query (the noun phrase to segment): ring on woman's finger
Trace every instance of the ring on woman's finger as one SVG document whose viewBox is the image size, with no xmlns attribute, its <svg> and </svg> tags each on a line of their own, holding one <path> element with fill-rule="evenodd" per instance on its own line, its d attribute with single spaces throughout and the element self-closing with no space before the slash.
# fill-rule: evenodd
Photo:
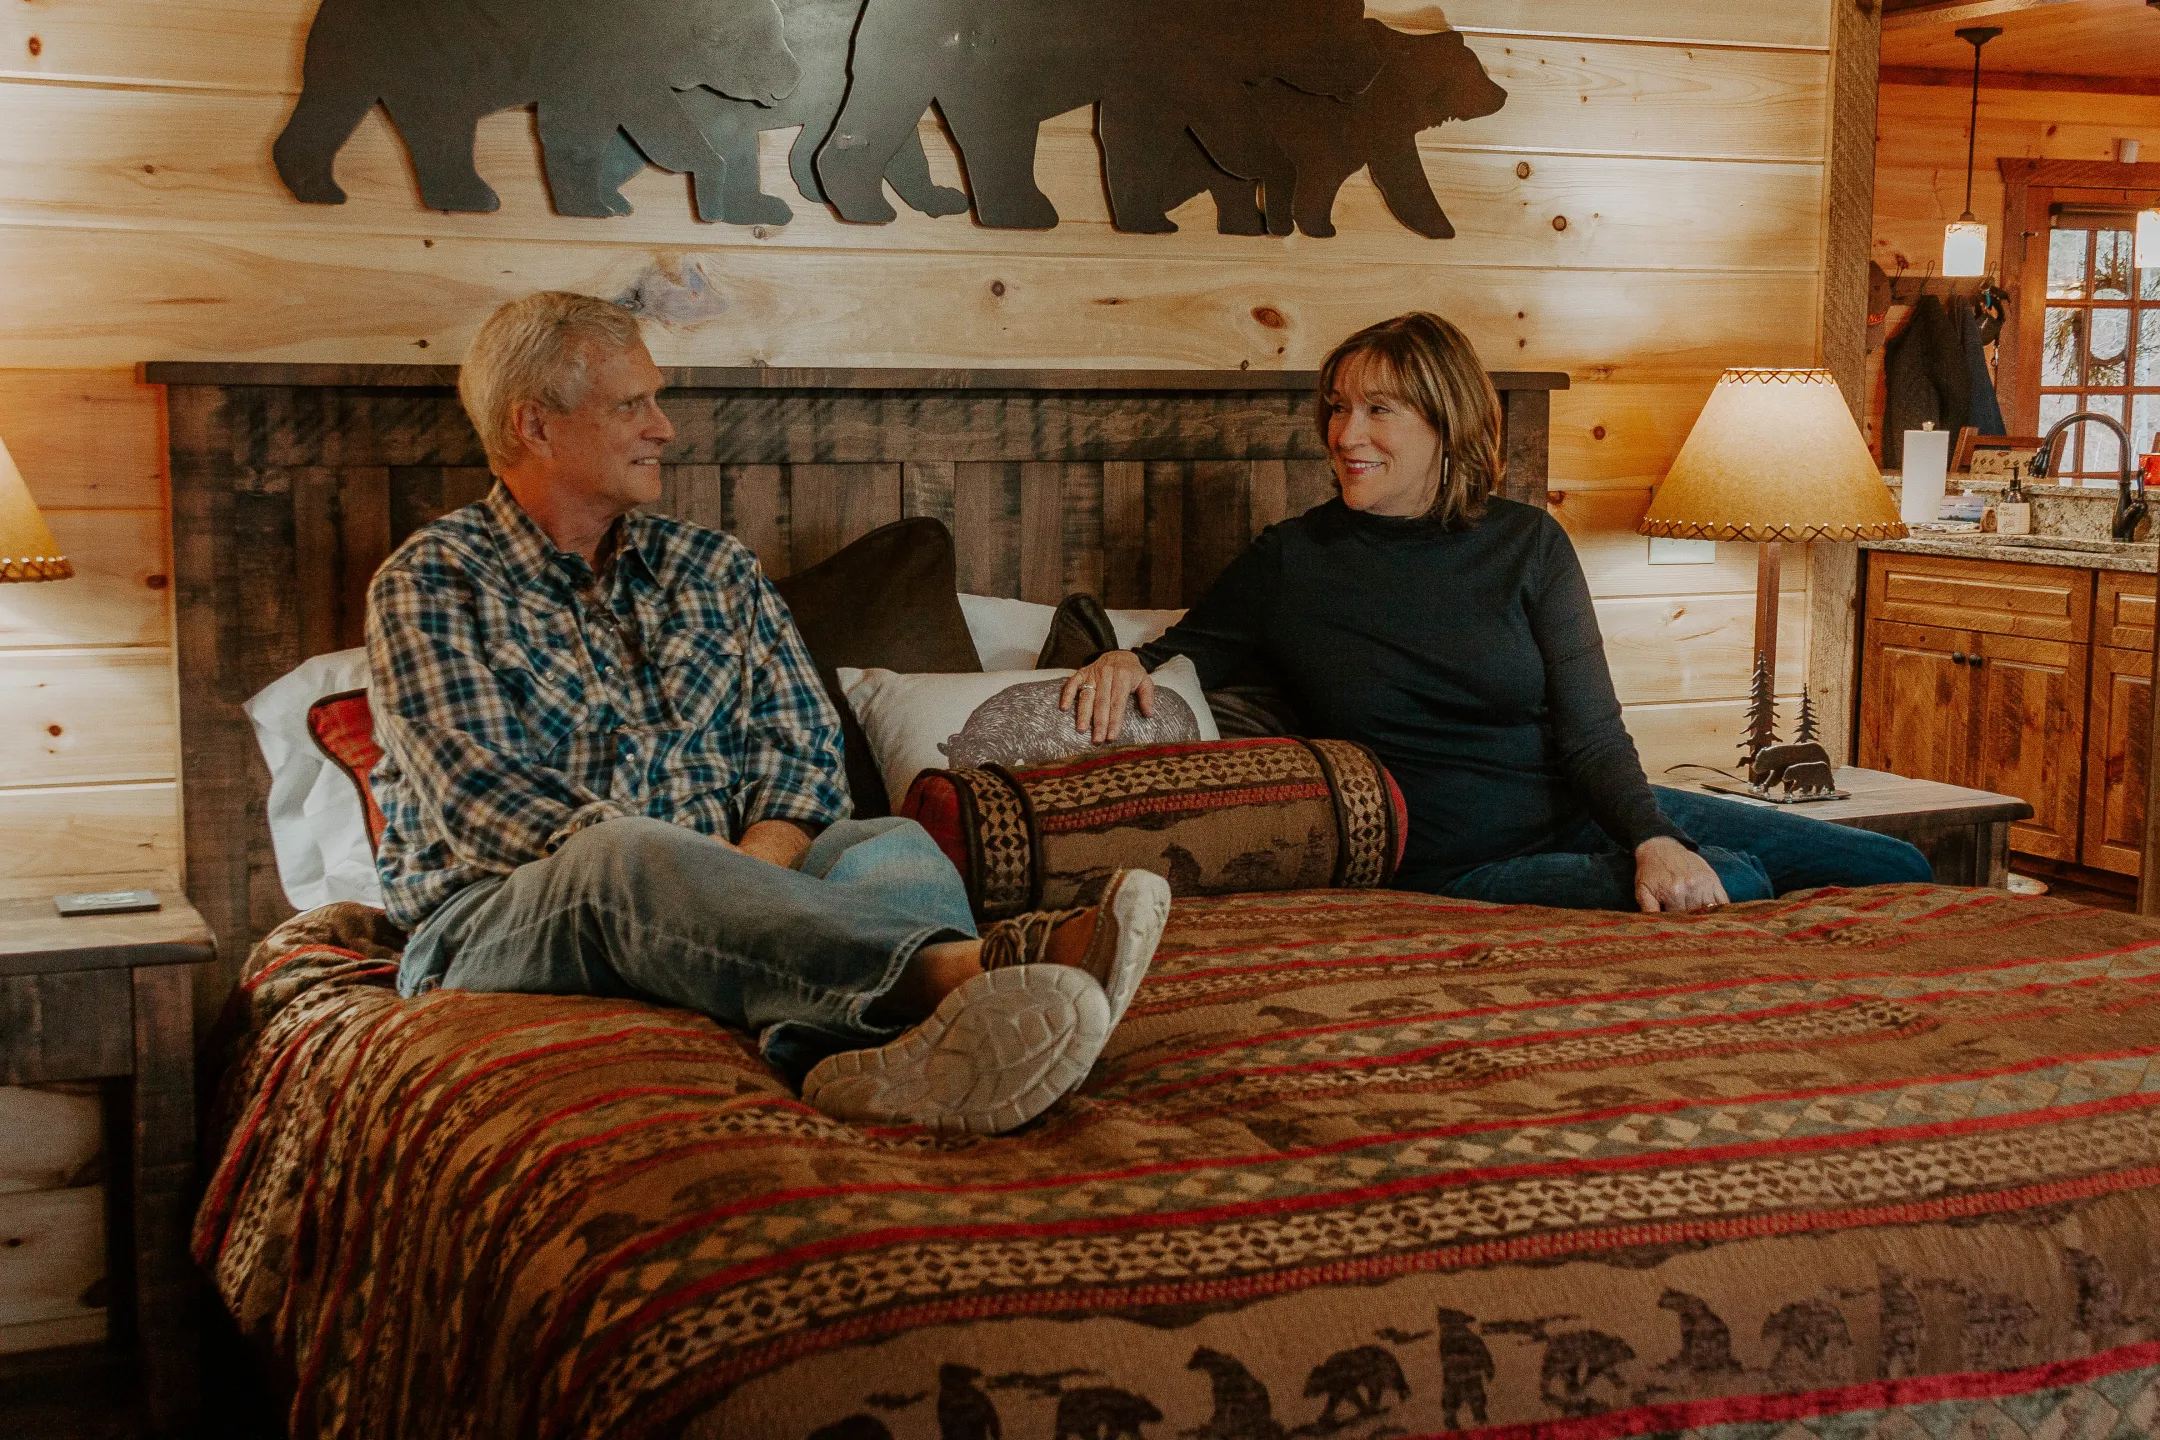
<svg viewBox="0 0 2160 1440">
<path fill-rule="evenodd" d="M 1093 691 L 1099 688 L 1092 682 L 1085 682 L 1079 688 L 1080 692 L 1084 693 Z"/>
</svg>

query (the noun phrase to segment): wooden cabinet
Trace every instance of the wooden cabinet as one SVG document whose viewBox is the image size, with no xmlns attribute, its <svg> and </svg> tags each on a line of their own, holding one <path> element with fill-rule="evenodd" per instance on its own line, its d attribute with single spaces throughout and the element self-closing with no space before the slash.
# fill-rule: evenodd
<svg viewBox="0 0 2160 1440">
<path fill-rule="evenodd" d="M 2127 875 L 2139 875 L 2145 826 L 2151 698 L 2151 652 L 2103 645 L 2092 648 L 2091 680 L 2086 739 L 2084 814 L 2081 859 L 2085 864 Z"/>
<path fill-rule="evenodd" d="M 2154 588 L 2150 576 L 1878 552 L 1870 555 L 1858 763 L 1869 768 L 2019 796 L 2036 814 L 2012 827 L 2011 846 L 2017 851 L 2135 875 L 2142 843 Z"/>
<path fill-rule="evenodd" d="M 1870 621 L 1864 658 L 1859 765 L 1906 776 L 2018 796 L 2034 806 L 2034 816 L 2011 827 L 2011 846 L 2026 853 L 2076 861 L 2079 851 L 2086 679 L 2084 646 L 1945 627 Z"/>
</svg>

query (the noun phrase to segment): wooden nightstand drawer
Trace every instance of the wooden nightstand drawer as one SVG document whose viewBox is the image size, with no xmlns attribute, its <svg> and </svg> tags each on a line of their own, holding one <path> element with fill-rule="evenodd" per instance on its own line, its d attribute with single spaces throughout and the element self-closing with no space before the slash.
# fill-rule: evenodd
<svg viewBox="0 0 2160 1440">
<path fill-rule="evenodd" d="M 1882 552 L 1870 554 L 1867 618 L 1919 625 L 1948 626 L 1991 634 L 2074 643 L 2086 642 L 2091 634 L 2093 572 L 2069 568 Z"/>
<path fill-rule="evenodd" d="M 2135 573 L 2100 572 L 2095 606 L 2093 644 L 2148 651 L 2152 648 L 2155 610 L 2155 577 Z"/>
<path fill-rule="evenodd" d="M 31 1084 L 129 1074 L 134 1070 L 131 977 L 126 969 L 109 969 L 29 975 L 0 975 L 0 1084 Z"/>
</svg>

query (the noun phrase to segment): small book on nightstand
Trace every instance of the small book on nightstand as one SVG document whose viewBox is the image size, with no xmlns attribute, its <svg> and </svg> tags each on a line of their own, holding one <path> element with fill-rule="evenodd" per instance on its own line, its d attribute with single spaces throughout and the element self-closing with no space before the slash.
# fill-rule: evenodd
<svg viewBox="0 0 2160 1440">
<path fill-rule="evenodd" d="M 63 917 L 107 915 L 156 911 L 161 907 L 155 891 L 146 889 L 127 890 L 62 894 L 53 897 L 56 910 Z"/>
</svg>

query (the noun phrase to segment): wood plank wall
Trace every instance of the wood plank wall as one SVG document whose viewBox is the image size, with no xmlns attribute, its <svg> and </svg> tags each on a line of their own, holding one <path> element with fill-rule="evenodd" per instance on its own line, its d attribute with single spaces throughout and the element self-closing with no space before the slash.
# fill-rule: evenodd
<svg viewBox="0 0 2160 1440">
<path fill-rule="evenodd" d="M 910 214 L 888 227 L 846 226 L 795 198 L 782 163 L 788 134 L 765 137 L 766 189 L 796 205 L 794 224 L 754 229 L 697 224 L 682 179 L 649 172 L 628 187 L 636 215 L 604 222 L 553 217 L 543 203 L 529 116 L 502 114 L 482 126 L 479 165 L 504 197 L 500 214 L 449 216 L 421 210 L 402 151 L 379 116 L 366 123 L 338 166 L 352 203 L 332 210 L 292 203 L 270 169 L 269 144 L 289 109 L 312 0 L 41 0 L 0 11 L 0 429 L 84 576 L 0 595 L 0 893 L 48 893 L 63 872 L 171 883 L 179 866 L 160 399 L 130 378 L 141 360 L 452 361 L 493 303 L 544 284 L 636 299 L 652 318 L 663 364 L 1310 367 L 1349 329 L 1418 305 L 1462 322 L 1493 368 L 1568 370 L 1576 387 L 1554 399 L 1552 505 L 1585 556 L 1632 728 L 1651 766 L 1728 757 L 1738 729 L 1750 638 L 1753 557 L 1728 545 L 1713 565 L 1651 567 L 1633 524 L 1725 364 L 1809 365 L 1818 359 L 1830 33 L 1834 0 L 1454 0 L 1444 10 L 1512 98 L 1499 115 L 1426 132 L 1421 150 L 1460 238 L 1430 243 L 1395 223 L 1364 176 L 1345 187 L 1333 240 L 1218 237 L 1203 198 L 1180 212 L 1181 234 L 1131 237 L 1110 231 L 1086 116 L 1046 125 L 1039 174 L 1066 221 L 1049 234 L 1008 234 Z M 1374 12 L 1407 29 L 1442 22 L 1430 0 L 1376 0 Z M 1799 679 L 1807 645 L 1794 634 L 1778 673 Z M 954 182 L 951 150 L 931 131 L 932 167 Z"/>
</svg>

